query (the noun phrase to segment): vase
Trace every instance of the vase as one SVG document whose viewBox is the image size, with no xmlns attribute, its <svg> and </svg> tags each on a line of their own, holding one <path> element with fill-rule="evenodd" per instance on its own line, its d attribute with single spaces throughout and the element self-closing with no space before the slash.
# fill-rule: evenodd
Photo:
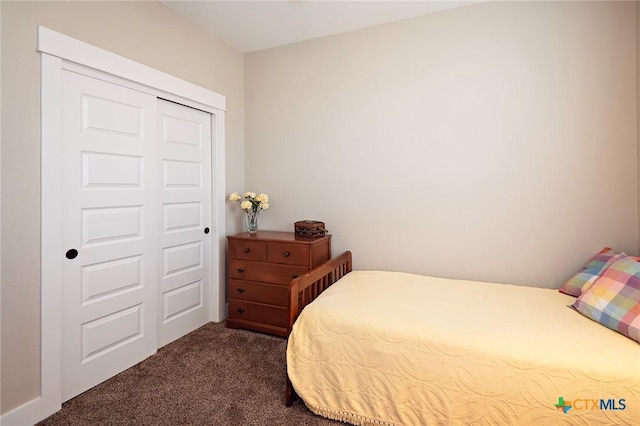
<svg viewBox="0 0 640 426">
<path fill-rule="evenodd" d="M 248 232 L 251 233 L 256 233 L 258 230 L 258 217 L 259 211 L 256 211 L 251 209 L 246 211 L 246 217 Z"/>
</svg>

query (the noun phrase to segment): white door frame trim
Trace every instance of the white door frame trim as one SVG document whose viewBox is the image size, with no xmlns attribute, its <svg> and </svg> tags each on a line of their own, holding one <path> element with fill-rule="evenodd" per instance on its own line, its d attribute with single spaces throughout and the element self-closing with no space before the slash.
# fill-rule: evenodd
<svg viewBox="0 0 640 426">
<path fill-rule="evenodd" d="M 223 321 L 225 313 L 224 293 L 225 201 L 225 151 L 225 114 L 226 100 L 224 96 L 189 82 L 43 27 L 38 26 L 38 50 L 41 54 L 41 274 L 41 388 L 39 397 L 2 416 L 2 421 L 8 423 L 35 423 L 58 411 L 62 405 L 61 328 L 62 308 L 61 301 L 62 271 L 61 188 L 61 120 L 62 70 L 66 68 L 75 70 L 88 68 L 86 73 L 90 75 L 98 72 L 108 78 L 131 82 L 132 87 L 155 94 L 160 97 L 210 112 L 212 117 L 212 183 L 211 228 L 212 232 L 211 253 L 211 303 L 210 320 L 216 322 Z"/>
</svg>

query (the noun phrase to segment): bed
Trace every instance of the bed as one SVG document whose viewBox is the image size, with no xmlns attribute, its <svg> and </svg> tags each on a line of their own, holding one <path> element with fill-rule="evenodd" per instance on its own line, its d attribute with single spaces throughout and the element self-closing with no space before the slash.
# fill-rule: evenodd
<svg viewBox="0 0 640 426">
<path fill-rule="evenodd" d="M 549 289 L 448 279 L 385 271 L 352 271 L 351 252 L 346 252 L 290 283 L 290 316 L 287 352 L 287 379 L 286 404 L 291 405 L 298 395 L 312 412 L 325 417 L 354 424 L 424 425 L 454 424 L 493 425 L 640 424 L 640 344 L 585 317 L 568 307 L 576 298 Z"/>
</svg>

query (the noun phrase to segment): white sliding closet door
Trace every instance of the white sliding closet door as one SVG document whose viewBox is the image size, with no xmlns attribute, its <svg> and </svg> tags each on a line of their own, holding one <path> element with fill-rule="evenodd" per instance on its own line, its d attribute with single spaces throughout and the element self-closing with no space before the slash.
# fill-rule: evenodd
<svg viewBox="0 0 640 426">
<path fill-rule="evenodd" d="M 210 256 L 211 232 L 211 114 L 164 100 L 158 100 L 159 117 L 158 124 L 160 138 L 158 151 L 160 156 L 160 202 L 161 210 L 160 257 L 161 267 L 159 317 L 159 348 L 205 324 L 209 317 L 211 267 Z"/>
<path fill-rule="evenodd" d="M 62 135 L 63 196 L 62 255 L 66 252 L 62 272 L 62 386 L 63 400 L 67 400 L 155 353 L 157 346 L 157 292 L 158 264 L 157 175 L 156 133 L 157 99 L 150 95 L 68 71 L 63 71 Z"/>
<path fill-rule="evenodd" d="M 41 324 L 40 390 L 39 397 L 1 417 L 13 424 L 34 424 L 59 410 L 62 403 L 154 354 L 157 348 L 208 322 L 224 319 L 224 192 L 224 161 L 225 97 L 202 87 L 38 25 L 38 46 L 41 68 L 41 253 Z"/>
<path fill-rule="evenodd" d="M 156 349 L 202 326 L 209 320 L 211 276 L 211 114 L 159 99 L 143 92 L 69 71 L 63 71 L 62 133 L 62 201 L 63 211 L 61 255 L 65 256 L 62 271 L 62 400 L 67 400 L 154 354 Z"/>
</svg>

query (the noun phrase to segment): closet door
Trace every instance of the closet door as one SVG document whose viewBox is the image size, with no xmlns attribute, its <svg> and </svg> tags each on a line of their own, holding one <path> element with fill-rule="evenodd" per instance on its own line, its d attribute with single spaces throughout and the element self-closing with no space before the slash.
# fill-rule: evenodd
<svg viewBox="0 0 640 426">
<path fill-rule="evenodd" d="M 159 99 L 158 104 L 159 118 L 158 122 L 160 167 L 160 214 L 161 220 L 160 243 L 160 270 L 159 323 L 158 348 L 192 331 L 208 322 L 209 312 L 211 264 L 210 260 L 211 224 L 211 115 L 205 112 Z"/>
<path fill-rule="evenodd" d="M 67 400 L 155 353 L 157 346 L 158 215 L 157 158 L 157 99 L 150 95 L 68 71 L 63 71 L 62 131 L 63 135 L 63 233 L 63 263 L 62 384 L 63 400 Z"/>
</svg>

